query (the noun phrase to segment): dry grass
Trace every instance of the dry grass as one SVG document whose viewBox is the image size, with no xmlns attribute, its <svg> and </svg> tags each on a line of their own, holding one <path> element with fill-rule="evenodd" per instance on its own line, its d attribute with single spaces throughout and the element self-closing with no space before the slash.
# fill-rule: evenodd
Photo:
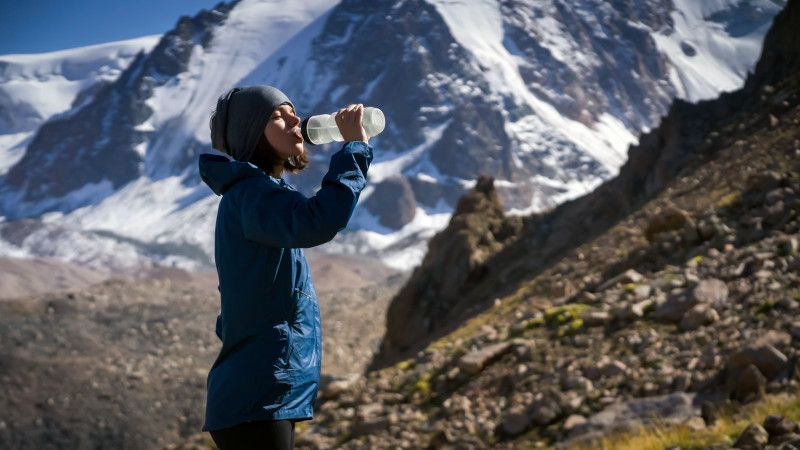
<svg viewBox="0 0 800 450">
<path fill-rule="evenodd" d="M 721 412 L 715 424 L 701 430 L 694 429 L 687 425 L 658 424 L 629 431 L 614 433 L 594 442 L 577 444 L 569 448 L 575 450 L 661 450 L 675 446 L 685 450 L 700 450 L 715 444 L 733 445 L 745 428 L 752 423 L 762 424 L 767 416 L 774 414 L 780 414 L 796 422 L 800 420 L 800 395 L 794 394 L 773 395 L 767 396 L 761 401 L 750 404 L 743 407 Z"/>
</svg>

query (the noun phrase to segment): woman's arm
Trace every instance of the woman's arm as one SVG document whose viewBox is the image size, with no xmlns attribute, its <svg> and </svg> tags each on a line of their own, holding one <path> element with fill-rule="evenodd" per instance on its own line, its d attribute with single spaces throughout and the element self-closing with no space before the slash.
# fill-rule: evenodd
<svg viewBox="0 0 800 450">
<path fill-rule="evenodd" d="M 316 246 L 329 241 L 346 226 L 357 203 L 360 194 L 366 185 L 367 170 L 373 158 L 372 149 L 368 144 L 362 141 L 347 142 L 342 149 L 332 156 L 329 169 L 323 179 L 321 189 L 312 197 L 308 198 L 298 192 L 284 189 L 257 190 L 245 189 L 241 190 L 242 220 L 244 234 L 246 238 L 271 246 L 281 248 L 304 248 Z"/>
</svg>

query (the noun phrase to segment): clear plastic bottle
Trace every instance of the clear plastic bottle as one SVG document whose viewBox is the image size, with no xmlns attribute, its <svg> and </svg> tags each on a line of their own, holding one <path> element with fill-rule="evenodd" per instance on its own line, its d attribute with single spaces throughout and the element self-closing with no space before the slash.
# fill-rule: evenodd
<svg viewBox="0 0 800 450">
<path fill-rule="evenodd" d="M 342 141 L 344 140 L 335 121 L 336 113 L 311 116 L 303 121 L 301 125 L 302 134 L 305 141 L 312 145 L 317 145 L 329 143 L 333 141 Z M 385 127 L 385 117 L 380 109 L 373 107 L 364 107 L 363 112 L 362 125 L 368 137 L 372 137 L 382 132 Z"/>
</svg>

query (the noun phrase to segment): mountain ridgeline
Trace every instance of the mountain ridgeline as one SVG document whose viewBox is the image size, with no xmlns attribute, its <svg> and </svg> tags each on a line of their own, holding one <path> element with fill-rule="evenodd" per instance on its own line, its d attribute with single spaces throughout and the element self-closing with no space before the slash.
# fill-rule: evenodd
<svg viewBox="0 0 800 450">
<path fill-rule="evenodd" d="M 47 122 L 40 127 L 22 159 L 10 169 L 4 179 L 7 186 L 21 194 L 16 200 L 31 204 L 54 198 L 62 198 L 88 185 L 109 182 L 112 187 L 108 194 L 147 173 L 142 154 L 136 149 L 154 136 L 138 127 L 154 113 L 146 102 L 156 87 L 164 84 L 186 70 L 195 45 L 208 46 L 214 25 L 219 25 L 229 7 L 221 3 L 215 10 L 202 12 L 193 18 L 183 17 L 172 31 L 167 32 L 151 53 L 141 53 L 113 84 L 103 87 L 93 98 L 91 102 Z M 180 166 L 185 167 L 193 163 L 200 149 L 187 147 L 182 155 L 174 155 Z M 76 208 L 100 200 L 94 196 L 70 201 L 69 208 Z M 15 219 L 13 212 L 6 210 L 5 214 Z M 45 212 L 38 208 L 33 214 Z"/>
<path fill-rule="evenodd" d="M 624 160 L 624 150 L 643 129 L 653 129 L 676 96 L 691 99 L 715 96 L 722 89 L 736 87 L 755 60 L 753 45 L 785 1 L 731 2 L 702 6 L 664 0 L 640 2 L 574 2 L 525 0 L 465 3 L 430 0 L 307 0 L 283 9 L 274 3 L 240 0 L 180 20 L 151 51 L 141 53 L 113 83 L 87 89 L 72 109 L 52 117 L 37 130 L 20 160 L 0 176 L 0 213 L 8 222 L 47 215 L 54 239 L 78 228 L 98 253 L 124 244 L 160 264 L 207 265 L 212 253 L 213 196 L 197 179 L 196 155 L 209 151 L 208 120 L 217 96 L 236 84 L 273 84 L 287 93 L 302 116 L 330 112 L 352 101 L 377 106 L 387 114 L 387 129 L 371 141 L 377 152 L 369 190 L 342 243 L 381 259 L 410 261 L 403 249 L 419 254 L 434 226 L 429 218 L 451 213 L 468 187 L 483 175 L 492 177 L 505 210 L 542 210 L 584 193 L 612 176 Z M 290 179 L 304 193 L 313 193 L 336 145 L 312 148 L 315 160 L 308 173 Z M 374 247 L 365 231 L 380 233 L 393 243 L 388 252 Z M 716 61 L 714 80 L 696 76 L 699 61 Z M 118 223 L 105 218 L 128 214 L 151 219 Z M 25 251 L 39 255 L 31 240 L 18 239 Z M 689 26 L 702 31 L 692 38 L 682 38 Z M 187 215 L 201 225 L 186 229 Z M 126 214 L 114 214 L 115 204 Z"/>
</svg>

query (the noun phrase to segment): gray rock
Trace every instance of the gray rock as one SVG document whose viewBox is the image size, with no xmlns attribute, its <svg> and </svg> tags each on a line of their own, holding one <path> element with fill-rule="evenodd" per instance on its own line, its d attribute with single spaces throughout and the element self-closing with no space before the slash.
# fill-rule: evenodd
<svg viewBox="0 0 800 450">
<path fill-rule="evenodd" d="M 754 346 L 770 345 L 777 348 L 785 348 L 791 345 L 792 335 L 786 332 L 777 330 L 768 330 L 766 333 L 755 341 Z"/>
<path fill-rule="evenodd" d="M 649 218 L 644 231 L 648 241 L 653 241 L 654 237 L 658 234 L 670 231 L 679 230 L 685 227 L 687 222 L 691 220 L 689 213 L 672 205 L 659 210 Z"/>
<path fill-rule="evenodd" d="M 635 399 L 628 402 L 614 404 L 589 417 L 586 424 L 575 429 L 570 436 L 574 437 L 588 432 L 597 431 L 603 432 L 618 429 L 629 429 L 649 424 L 655 420 L 661 423 L 682 423 L 688 419 L 699 415 L 699 408 L 694 405 L 695 394 L 681 393 L 675 393 L 666 395 Z"/>
<path fill-rule="evenodd" d="M 374 191 L 370 197 L 364 202 L 364 206 L 379 217 L 379 224 L 395 230 L 399 229 L 413 220 L 415 216 L 416 208 L 416 201 L 414 193 L 408 180 L 405 176 L 399 175 L 389 178 L 377 184 Z"/>
<path fill-rule="evenodd" d="M 760 346 L 752 346 L 741 350 L 731 355 L 728 362 L 728 368 L 733 369 L 742 369 L 750 365 L 756 366 L 761 373 L 769 380 L 776 378 L 781 372 L 787 368 L 789 361 L 787 357 L 773 346 L 769 344 L 765 344 Z"/>
<path fill-rule="evenodd" d="M 683 329 L 689 331 L 695 330 L 703 326 L 711 324 L 719 320 L 719 315 L 716 310 L 705 304 L 698 304 L 685 313 L 679 322 L 679 326 Z"/>
<path fill-rule="evenodd" d="M 717 305 L 724 304 L 727 300 L 729 292 L 728 288 L 725 282 L 717 279 L 707 279 L 699 282 L 697 286 L 693 289 L 692 294 L 698 303 L 704 303 L 712 305 Z"/>
<path fill-rule="evenodd" d="M 552 396 L 544 396 L 544 397 L 536 401 L 528 408 L 531 420 L 538 425 L 546 425 L 550 423 L 563 412 L 562 410 L 559 399 Z"/>
<path fill-rule="evenodd" d="M 592 382 L 587 378 L 578 376 L 574 376 L 566 379 L 564 383 L 564 388 L 571 391 L 576 391 L 584 393 L 591 392 L 594 388 Z"/>
<path fill-rule="evenodd" d="M 626 318 L 629 320 L 633 320 L 638 319 L 644 317 L 646 311 L 650 309 L 654 302 L 654 301 L 650 299 L 646 299 L 631 305 L 626 310 Z"/>
<path fill-rule="evenodd" d="M 575 429 L 585 425 L 587 423 L 587 419 L 584 416 L 576 414 L 572 414 L 565 420 L 562 426 L 562 430 L 568 433 Z"/>
<path fill-rule="evenodd" d="M 502 428 L 505 433 L 511 436 L 516 436 L 526 431 L 531 425 L 531 417 L 522 410 L 515 411 L 509 412 L 505 417 L 502 424 Z"/>
<path fill-rule="evenodd" d="M 687 293 L 681 293 L 671 296 L 664 302 L 658 305 L 655 312 L 654 317 L 657 320 L 669 322 L 678 322 L 682 318 L 684 314 L 695 306 L 702 303 L 713 306 L 724 305 L 728 297 L 728 290 L 727 286 L 723 281 L 715 279 L 700 280 L 697 285 Z"/>
<path fill-rule="evenodd" d="M 582 320 L 584 321 L 584 325 L 588 327 L 593 327 L 604 326 L 610 323 L 612 319 L 611 315 L 605 311 L 590 311 L 582 316 Z M 799 329 L 800 331 L 800 324 L 798 324 Z"/>
<path fill-rule="evenodd" d="M 676 322 L 680 320 L 686 312 L 698 304 L 697 299 L 693 296 L 683 293 L 671 296 L 664 302 L 658 305 L 657 306 L 653 316 L 655 320 L 667 322 Z"/>
<path fill-rule="evenodd" d="M 597 289 L 598 293 L 605 290 L 620 283 L 624 284 L 633 283 L 637 283 L 641 282 L 644 278 L 641 274 L 631 268 L 623 273 L 616 276 L 606 281 L 600 285 Z"/>
<path fill-rule="evenodd" d="M 623 374 L 627 372 L 628 368 L 624 363 L 615 360 L 607 363 L 602 367 L 601 371 L 601 375 L 607 377 L 612 377 L 618 375 Z"/>
<path fill-rule="evenodd" d="M 769 435 L 763 427 L 757 424 L 751 424 L 744 430 L 734 445 L 734 447 L 746 450 L 763 448 L 769 441 Z"/>
<path fill-rule="evenodd" d="M 486 366 L 507 352 L 511 347 L 511 342 L 503 342 L 476 350 L 463 356 L 458 363 L 458 367 L 464 372 L 470 375 L 478 374 Z"/>
<path fill-rule="evenodd" d="M 731 398 L 735 400 L 747 401 L 763 397 L 765 390 L 767 380 L 755 365 L 751 364 L 742 369 L 734 370 L 730 373 L 728 380 L 728 385 Z"/>
<path fill-rule="evenodd" d="M 771 437 L 782 436 L 791 433 L 795 429 L 795 424 L 791 419 L 779 414 L 773 414 L 766 417 L 763 424 L 764 429 L 768 432 Z"/>
</svg>

